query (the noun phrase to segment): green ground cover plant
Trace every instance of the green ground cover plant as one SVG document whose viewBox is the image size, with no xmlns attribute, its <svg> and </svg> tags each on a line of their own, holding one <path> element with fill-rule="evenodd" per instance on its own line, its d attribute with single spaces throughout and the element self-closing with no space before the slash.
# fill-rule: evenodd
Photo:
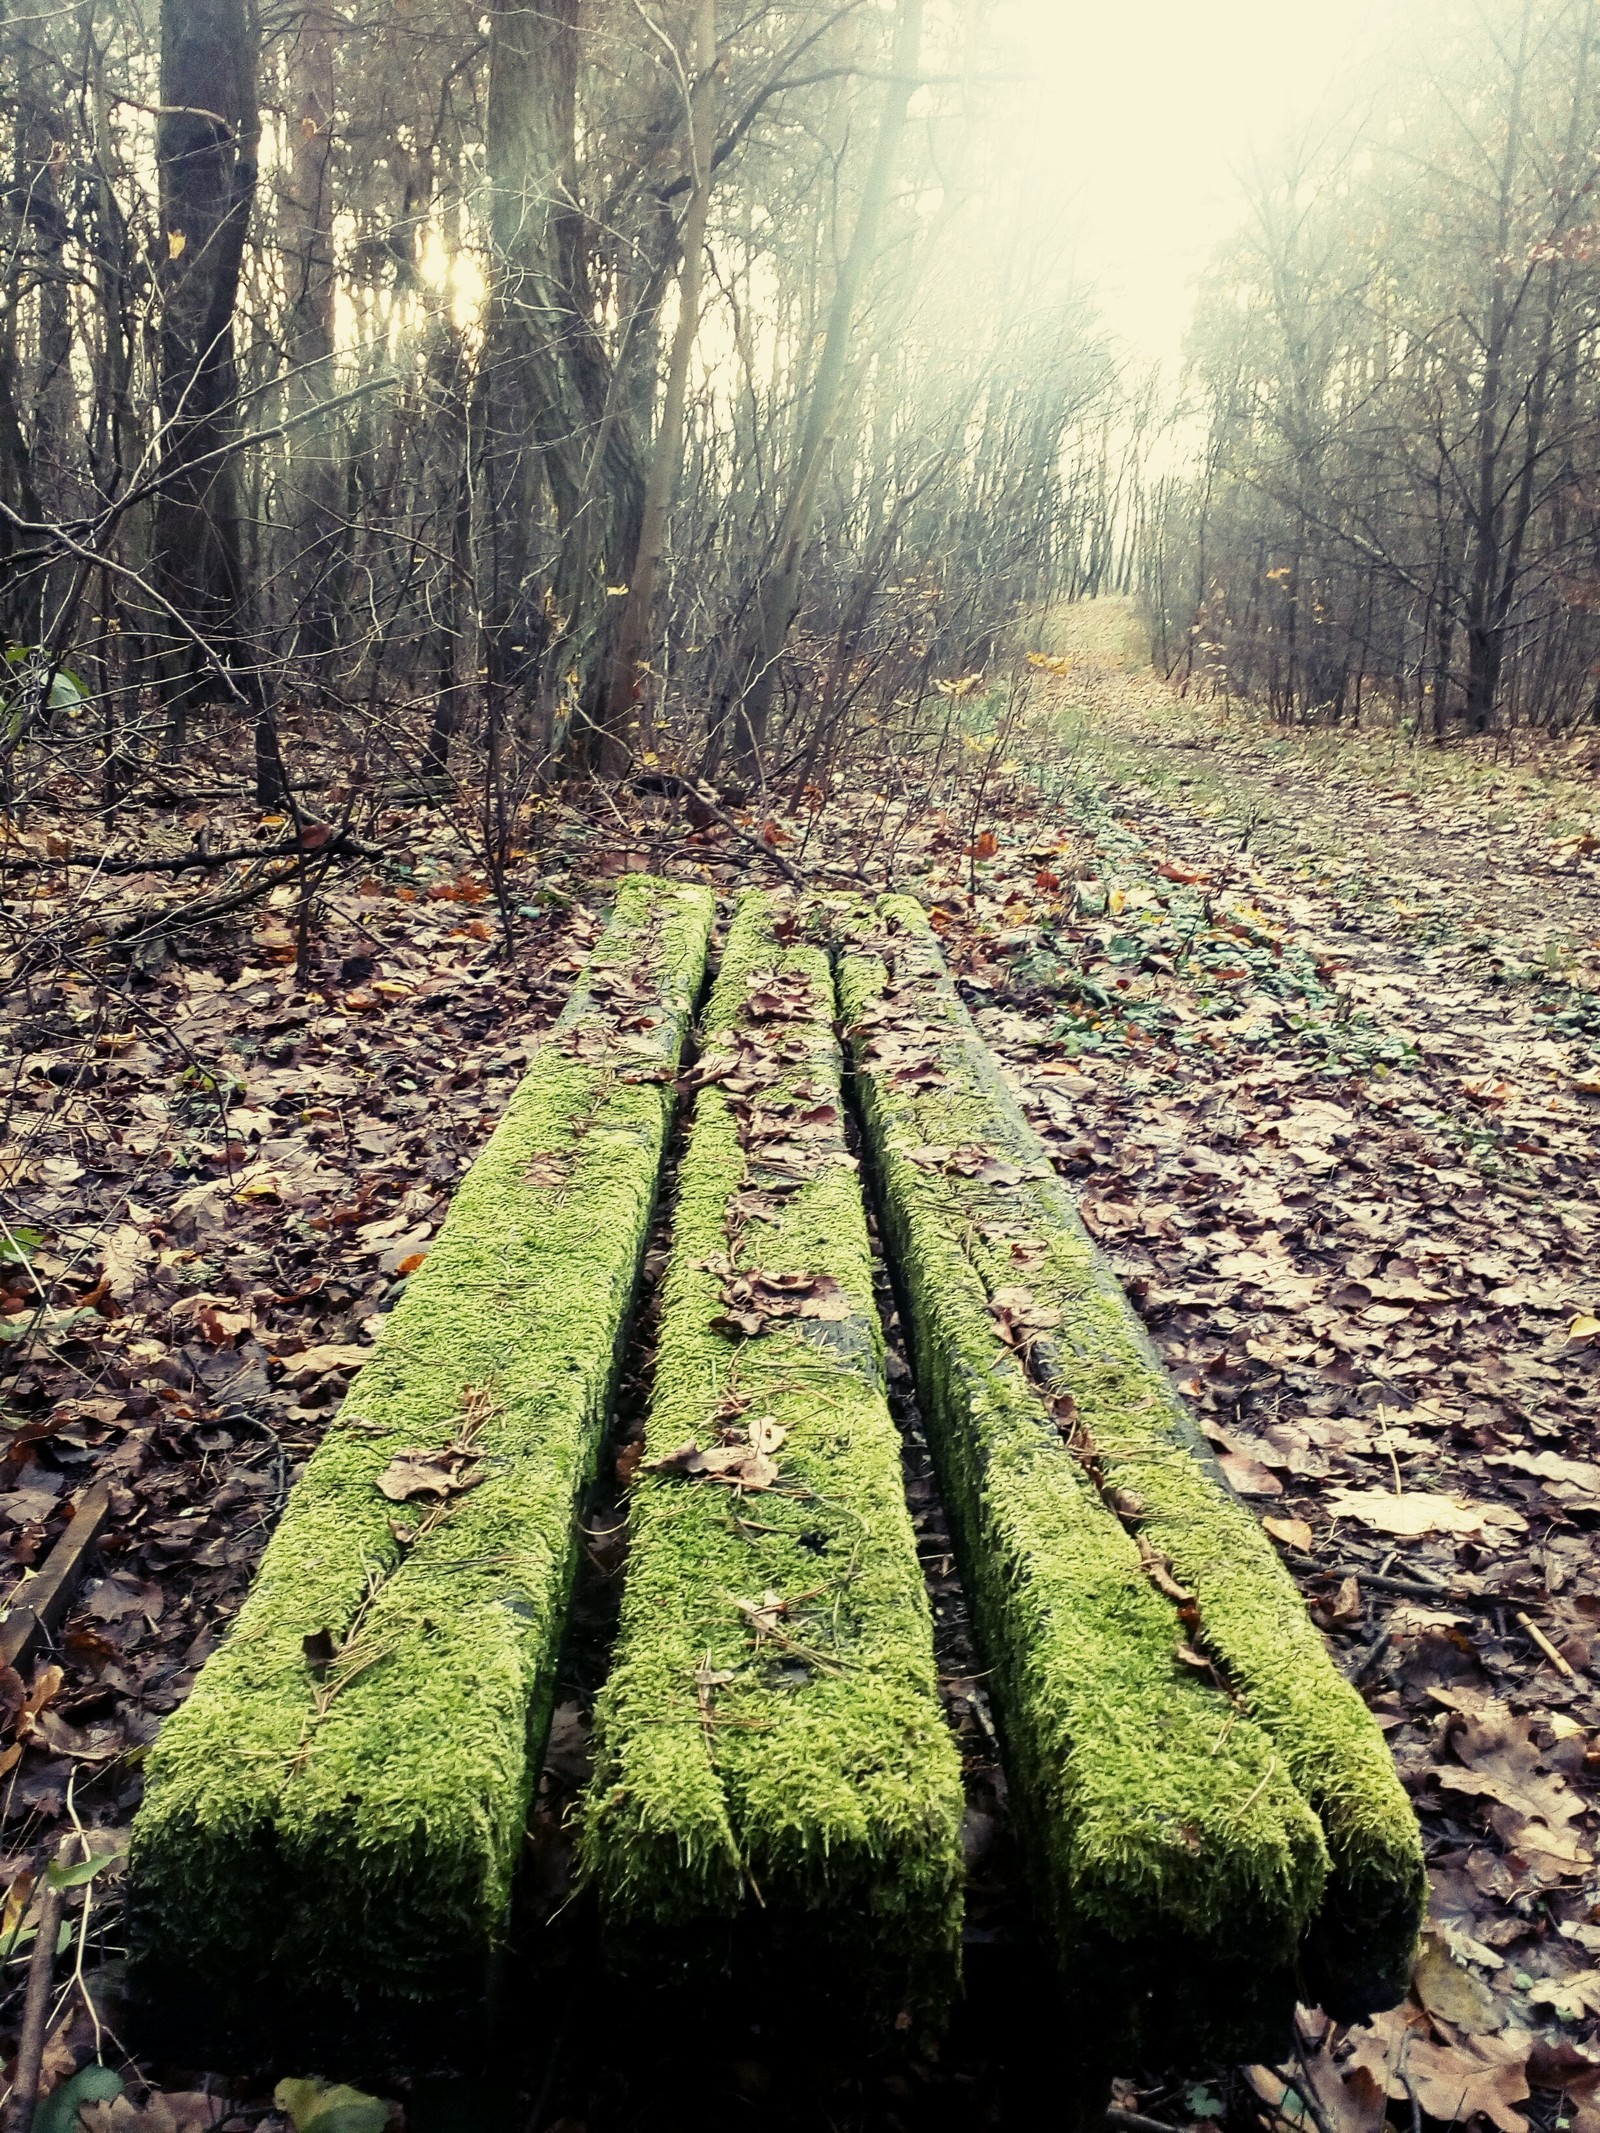
<svg viewBox="0 0 1600 2133">
<path fill-rule="evenodd" d="M 1336 1673 L 1266 1535 L 1220 1481 L 1128 1304 L 1099 1258 L 956 994 L 920 906 L 893 896 L 841 923 L 840 988 L 860 1097 L 936 1454 L 1004 1724 L 1009 1765 L 1053 1932 L 1070 1980 L 1109 2006 L 1113 1976 L 1132 2044 L 1170 2043 L 1174 2015 L 1219 2051 L 1277 2042 L 1293 1988 L 1353 2016 L 1404 1994 L 1423 1894 L 1420 1837 L 1381 1736 L 1354 1690 Z M 1164 2006 L 1146 2034 L 1142 1978 L 1161 1981 Z"/>
<path fill-rule="evenodd" d="M 358 2011 L 422 1997 L 479 2000 L 504 1936 L 512 1877 L 544 1738 L 576 1550 L 574 1508 L 594 1465 L 663 1160 L 681 1054 L 704 969 L 713 915 L 711 892 L 642 876 L 627 882 L 567 1008 L 534 1060 L 289 1503 L 237 1622 L 153 1747 L 129 1861 L 136 1972 L 151 2003 L 182 1999 L 186 2023 L 251 2029 L 281 2000 Z"/>
<path fill-rule="evenodd" d="M 845 1140 L 831 975 L 825 950 L 800 937 L 791 909 L 754 894 L 740 904 L 709 1010 L 692 1135 L 681 1170 L 651 1412 L 630 1510 L 630 1554 L 615 1663 L 596 1712 L 596 1773 L 586 1801 L 581 1850 L 615 1952 L 633 1957 L 713 1957 L 754 1940 L 881 2017 L 934 2010 L 954 1981 L 959 1943 L 962 1797 L 958 1761 L 939 1704 L 929 1611 L 901 1481 L 899 1439 L 886 1405 L 883 1346 L 859 1176 Z"/>
</svg>

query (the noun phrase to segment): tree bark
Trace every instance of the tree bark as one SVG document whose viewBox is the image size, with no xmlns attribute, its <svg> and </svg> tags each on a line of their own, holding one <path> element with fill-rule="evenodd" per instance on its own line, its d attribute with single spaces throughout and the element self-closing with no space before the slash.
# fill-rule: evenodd
<svg viewBox="0 0 1600 2133">
<path fill-rule="evenodd" d="M 161 111 L 157 139 L 160 182 L 160 241 L 157 270 L 161 307 L 159 351 L 162 442 L 151 570 L 155 586 L 241 675 L 243 696 L 255 671 L 247 649 L 236 474 L 229 448 L 234 434 L 237 391 L 233 324 L 242 253 L 256 187 L 259 132 L 256 44 L 248 0 L 162 0 Z M 170 625 L 152 616 L 150 630 L 165 646 L 161 663 L 167 704 L 169 749 L 182 747 L 190 708 L 208 688 L 191 646 L 175 637 Z M 257 677 L 250 699 L 259 725 L 265 712 Z"/>
<path fill-rule="evenodd" d="M 291 434 L 289 458 L 290 584 L 292 591 L 297 652 L 319 682 L 334 645 L 336 484 L 331 426 L 313 412 L 334 393 L 334 281 L 332 165 L 337 17 L 317 0 L 309 0 L 287 55 L 290 159 L 279 208 L 290 284 L 283 339 L 288 366 L 286 411 L 290 419 L 308 417 Z"/>
</svg>

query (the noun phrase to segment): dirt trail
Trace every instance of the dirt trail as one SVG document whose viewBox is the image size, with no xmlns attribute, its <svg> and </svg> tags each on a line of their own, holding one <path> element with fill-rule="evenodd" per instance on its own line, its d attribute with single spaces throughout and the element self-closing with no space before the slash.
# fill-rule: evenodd
<svg viewBox="0 0 1600 2133">
<path fill-rule="evenodd" d="M 1196 871 L 1251 891 L 1307 949 L 1338 967 L 1340 988 L 1432 1055 L 1459 1054 L 1554 1082 L 1582 1082 L 1596 1062 L 1592 1008 L 1600 977 L 1600 791 L 1578 757 L 1566 777 L 1438 756 L 1386 738 L 1344 744 L 1242 722 L 1214 704 L 1194 704 L 1121 649 L 1125 612 L 1102 602 L 1072 611 L 1070 672 L 1056 684 L 1057 707 L 1075 777 L 1102 781 L 1108 803 L 1139 835 Z"/>
</svg>

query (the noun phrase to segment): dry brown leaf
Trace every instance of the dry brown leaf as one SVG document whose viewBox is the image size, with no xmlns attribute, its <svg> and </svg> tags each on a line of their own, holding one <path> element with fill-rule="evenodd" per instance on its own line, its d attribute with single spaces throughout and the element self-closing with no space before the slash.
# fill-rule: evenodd
<svg viewBox="0 0 1600 2133">
<path fill-rule="evenodd" d="M 1600 2016 L 1600 1969 L 1587 1969 L 1560 1978 L 1539 1980 L 1529 1991 L 1528 1998 L 1533 2004 L 1549 2006 L 1558 2020 L 1574 2024 L 1583 2022 L 1586 2018 Z"/>
<path fill-rule="evenodd" d="M 851 1317 L 851 1307 L 849 1299 L 833 1276 L 824 1274 L 815 1277 L 813 1288 L 803 1296 L 798 1308 L 797 1316 L 828 1322 L 844 1322 Z"/>
<path fill-rule="evenodd" d="M 1308 1522 L 1297 1518 L 1267 1516 L 1262 1519 L 1262 1525 L 1270 1536 L 1284 1545 L 1304 1553 L 1311 1553 L 1314 1543 L 1314 1533 Z"/>
<path fill-rule="evenodd" d="M 1527 2133 L 1527 2119 L 1516 2107 L 1530 2092 L 1526 2069 L 1536 2039 L 1526 2030 L 1506 2029 L 1496 2035 L 1454 2039 L 1442 2030 L 1437 2038 L 1429 2032 L 1427 2017 L 1410 2001 L 1350 2033 L 1350 2064 L 1364 2066 L 1394 2100 L 1405 2104 L 1413 2095 L 1423 2112 L 1448 2124 L 1484 2117 L 1505 2133 Z"/>
<path fill-rule="evenodd" d="M 1480 1534 L 1484 1521 L 1484 1507 L 1467 1505 L 1440 1494 L 1413 1491 L 1399 1496 L 1383 1490 L 1357 1490 L 1345 1488 L 1331 1491 L 1325 1501 L 1332 1516 L 1353 1518 L 1361 1523 L 1401 1537 L 1416 1537 L 1436 1533 L 1453 1533 L 1463 1536 Z"/>
<path fill-rule="evenodd" d="M 376 1487 L 389 1501 L 401 1503 L 428 1495 L 443 1500 L 476 1486 L 485 1477 L 464 1463 L 468 1455 L 423 1449 L 398 1452 L 388 1466 L 376 1479 Z"/>
<path fill-rule="evenodd" d="M 1541 1774 L 1539 1750 L 1531 1739 L 1532 1719 L 1514 1717 L 1504 1705 L 1490 1701 L 1452 1732 L 1452 1745 L 1462 1767 L 1442 1765 L 1437 1772 L 1441 1788 L 1495 1803 L 1490 1820 L 1503 1841 L 1519 1852 L 1534 1852 L 1577 1869 L 1590 1864 L 1592 1858 L 1572 1825 L 1584 1815 L 1584 1803 L 1558 1774 Z"/>
</svg>

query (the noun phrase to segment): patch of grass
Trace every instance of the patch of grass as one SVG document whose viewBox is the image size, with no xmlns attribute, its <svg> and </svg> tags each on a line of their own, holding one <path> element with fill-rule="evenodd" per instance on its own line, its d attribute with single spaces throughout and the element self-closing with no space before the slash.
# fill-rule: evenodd
<svg viewBox="0 0 1600 2133">
<path fill-rule="evenodd" d="M 680 1178 L 646 1455 L 631 1501 L 629 1563 L 615 1663 L 596 1712 L 597 1769 L 584 1808 L 581 1859 L 599 1894 L 611 1947 L 624 1959 L 697 1963 L 753 1936 L 880 2019 L 906 2009 L 933 2014 L 954 1982 L 959 1948 L 962 1796 L 957 1757 L 939 1705 L 929 1612 L 901 1482 L 899 1441 L 885 1401 L 883 1350 L 858 1173 L 845 1145 L 830 971 L 818 947 L 775 936 L 776 901 L 754 894 L 740 903 L 707 1019 L 706 1044 L 719 1079 L 702 1089 Z M 728 1324 L 729 1290 L 749 1271 L 794 1279 L 790 1300 L 825 1316 L 777 1315 L 751 1333 Z M 649 1467 L 691 1444 L 730 1456 L 766 1437 L 771 1466 L 740 1479 Z M 762 1009 L 762 982 L 776 972 L 783 1013 Z"/>
<path fill-rule="evenodd" d="M 1235 2048 L 1253 2020 L 1269 2038 L 1297 1959 L 1328 2007 L 1374 2008 L 1404 1992 L 1423 1888 L 1420 1837 L 1382 1739 L 1356 1693 L 1336 1674 L 1292 1584 L 1255 1520 L 1220 1485 L 1128 1302 L 1104 1268 L 958 1000 L 923 914 L 909 898 L 888 898 L 840 966 L 841 991 L 891 1238 L 913 1330 L 922 1392 L 1000 1705 L 1012 1778 L 1068 1975 L 1091 1990 L 1109 1973 L 1121 1976 L 1138 2044 L 1143 1967 L 1189 1996 L 1200 2035 L 1218 2051 Z M 910 1052 L 937 1058 L 938 1080 L 909 1079 L 898 1069 Z"/>
<path fill-rule="evenodd" d="M 542 1745 L 575 1555 L 574 1506 L 593 1465 L 655 1195 L 681 1052 L 705 962 L 714 907 L 710 892 L 641 876 L 626 883 L 572 1001 L 528 1070 L 338 1417 L 295 1489 L 236 1624 L 152 1749 L 130 1856 L 131 1912 L 137 1971 L 148 1997 L 249 2032 L 275 2000 L 371 2011 L 374 2002 L 480 1995 L 504 1930 L 511 1880 Z M 397 1453 L 428 1459 L 439 1486 L 395 1501 Z"/>
</svg>

